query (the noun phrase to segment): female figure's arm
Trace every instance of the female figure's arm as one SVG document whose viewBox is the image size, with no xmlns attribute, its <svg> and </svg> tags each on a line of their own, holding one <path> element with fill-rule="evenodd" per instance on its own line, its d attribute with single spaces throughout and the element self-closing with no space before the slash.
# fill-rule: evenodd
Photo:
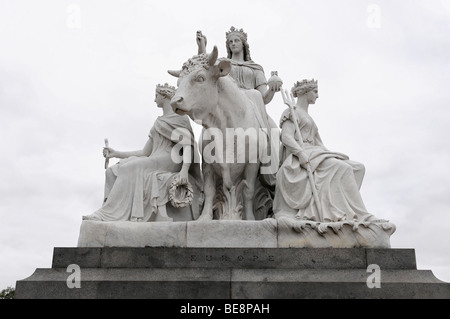
<svg viewBox="0 0 450 319">
<path fill-rule="evenodd" d="M 206 48 L 207 40 L 206 36 L 202 35 L 202 33 L 201 31 L 197 31 L 196 36 L 196 40 L 198 47 L 198 55 L 203 54 L 201 53 L 206 53 Z"/>
<path fill-rule="evenodd" d="M 277 76 L 275 78 L 274 74 L 269 80 L 267 84 L 262 84 L 258 85 L 256 89 L 261 92 L 263 99 L 265 105 L 269 104 L 272 100 L 276 92 L 280 91 L 282 84 L 282 83 L 281 79 Z M 265 83 L 265 78 L 264 73 L 261 72 L 261 74 L 257 74 L 257 83 L 259 81 L 258 77 L 262 77 Z"/>
<path fill-rule="evenodd" d="M 287 118 L 283 118 L 281 126 L 282 131 L 281 134 L 281 141 L 290 152 L 299 158 L 300 164 L 304 168 L 308 170 L 308 164 L 309 160 L 307 156 L 302 147 L 304 142 L 296 140 L 296 133 L 298 133 L 297 137 L 301 139 L 301 132 L 295 132 L 300 129 L 300 123 L 293 121 L 298 121 L 295 113 L 295 106 L 296 104 L 293 95 L 289 95 L 286 90 L 286 93 L 281 90 L 282 96 L 284 102 L 289 108 L 289 116 L 286 115 Z"/>
<path fill-rule="evenodd" d="M 191 145 L 187 145 L 183 146 L 183 164 L 181 169 L 177 176 L 174 178 L 178 179 L 181 184 L 184 184 L 188 182 L 188 176 L 190 167 L 192 162 L 193 154 L 193 149 Z"/>
<path fill-rule="evenodd" d="M 118 158 L 122 159 L 127 158 L 133 156 L 139 157 L 150 156 L 153 146 L 153 139 L 151 138 L 150 137 L 144 146 L 143 150 L 129 151 L 127 152 L 117 151 L 110 147 L 104 147 L 103 152 L 103 156 L 109 158 Z"/>
<path fill-rule="evenodd" d="M 281 141 L 288 151 L 298 157 L 301 164 L 303 168 L 308 162 L 308 158 L 304 151 L 300 146 L 299 142 L 295 139 L 295 135 L 296 129 L 294 124 L 291 120 L 287 120 L 282 124 L 281 133 Z"/>
<path fill-rule="evenodd" d="M 270 103 L 274 96 L 275 93 L 276 92 L 270 89 L 267 89 L 267 85 L 265 84 L 258 86 L 256 89 L 261 92 L 261 94 L 263 98 L 264 103 L 266 106 L 269 102 Z"/>
</svg>

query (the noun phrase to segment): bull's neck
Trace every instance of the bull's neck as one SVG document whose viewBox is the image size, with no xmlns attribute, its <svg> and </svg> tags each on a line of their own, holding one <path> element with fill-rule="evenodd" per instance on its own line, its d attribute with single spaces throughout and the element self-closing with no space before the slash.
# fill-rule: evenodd
<svg viewBox="0 0 450 319">
<path fill-rule="evenodd" d="M 215 127 L 224 130 L 228 128 L 245 127 L 245 123 L 241 122 L 245 118 L 244 113 L 247 111 L 246 108 L 238 107 L 246 105 L 245 95 L 230 78 L 226 77 L 218 79 L 218 87 L 219 97 L 216 104 L 208 114 L 204 114 L 202 121 L 205 128 Z"/>
<path fill-rule="evenodd" d="M 222 129 L 226 127 L 226 125 L 224 125 L 225 121 L 224 120 L 226 116 L 220 106 L 217 103 L 211 110 L 211 112 L 198 114 L 199 115 L 193 116 L 195 117 L 197 123 L 199 119 L 200 120 L 203 127 L 207 129 L 212 128 L 217 128 Z"/>
</svg>

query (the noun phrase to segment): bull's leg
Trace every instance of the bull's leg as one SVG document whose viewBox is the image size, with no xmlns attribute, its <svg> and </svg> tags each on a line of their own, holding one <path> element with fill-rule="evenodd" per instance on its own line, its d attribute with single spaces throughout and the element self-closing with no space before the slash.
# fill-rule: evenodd
<svg viewBox="0 0 450 319">
<path fill-rule="evenodd" d="M 216 194 L 216 176 L 211 165 L 205 163 L 203 166 L 204 190 L 204 203 L 201 215 L 196 221 L 208 221 L 213 219 L 213 201 Z"/>
<path fill-rule="evenodd" d="M 228 191 L 233 187 L 232 183 L 230 169 L 230 164 L 225 163 L 220 165 L 222 174 L 223 184 L 224 188 Z"/>
<path fill-rule="evenodd" d="M 258 174 L 259 168 L 259 164 L 248 164 L 245 171 L 245 185 L 243 190 L 244 206 L 244 220 L 255 220 L 253 208 L 253 202 L 255 191 L 255 182 Z"/>
</svg>

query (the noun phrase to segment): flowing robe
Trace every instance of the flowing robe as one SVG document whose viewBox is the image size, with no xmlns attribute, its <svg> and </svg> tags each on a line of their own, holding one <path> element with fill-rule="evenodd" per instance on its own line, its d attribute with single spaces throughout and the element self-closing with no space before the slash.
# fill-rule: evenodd
<svg viewBox="0 0 450 319">
<path fill-rule="evenodd" d="M 192 146 L 191 165 L 189 171 L 189 182 L 198 189 L 202 188 L 202 178 L 198 161 L 193 161 L 198 151 L 188 117 L 173 114 L 157 117 L 148 137 L 153 141 L 151 155 L 142 157 L 129 157 L 108 168 L 106 172 L 105 195 L 106 200 L 100 209 L 90 215 L 91 219 L 106 221 L 126 221 L 136 217 L 144 221 L 150 221 L 152 215 L 158 213 L 158 207 L 168 204 L 169 199 L 168 189 L 173 178 L 181 169 L 183 163 L 176 163 L 172 157 L 172 148 L 179 143 Z M 179 138 L 180 134 L 171 134 L 175 131 L 183 133 L 184 137 L 180 142 Z"/>
<path fill-rule="evenodd" d="M 230 73 L 230 76 L 235 80 L 240 88 L 248 90 L 255 89 L 261 85 L 267 85 L 267 81 L 262 66 L 259 65 L 251 61 L 242 62 L 238 62 L 231 60 L 232 66 Z"/>
<path fill-rule="evenodd" d="M 254 103 L 254 107 L 255 115 L 262 128 L 267 128 L 267 142 L 266 147 L 268 148 L 264 151 L 270 158 L 268 162 L 261 165 L 268 167 L 268 171 L 273 171 L 273 174 L 261 174 L 260 176 L 263 183 L 271 188 L 275 187 L 275 174 L 279 164 L 279 143 L 278 136 L 272 136 L 270 129 L 279 129 L 275 122 L 268 114 L 261 94 L 257 89 L 261 85 L 267 85 L 267 81 L 265 75 L 264 70 L 262 66 L 251 61 L 239 62 L 229 59 L 232 65 L 231 70 L 229 74 L 234 80 L 240 89 L 244 90 L 247 95 Z"/>
<path fill-rule="evenodd" d="M 300 148 L 297 140 L 293 136 L 289 143 L 282 144 L 280 155 L 282 164 L 277 174 L 276 189 L 274 201 L 274 213 L 277 218 L 282 216 L 293 217 L 297 216 L 302 219 L 319 221 L 316 207 L 312 193 L 311 182 L 308 178 L 307 171 L 301 166 L 298 158 L 295 154 L 302 150 L 309 159 L 315 182 L 318 189 L 318 195 L 322 210 L 323 222 L 332 222 L 348 220 L 366 221 L 373 220 L 374 216 L 367 212 L 359 191 L 361 186 L 365 171 L 363 164 L 349 160 L 348 156 L 341 153 L 329 151 L 323 144 L 319 135 L 317 127 L 312 118 L 305 112 L 297 109 L 296 112 L 301 135 L 303 139 L 304 149 Z M 283 129 L 283 125 L 294 125 L 288 108 L 282 115 L 280 122 L 282 141 L 283 134 L 287 134 L 287 129 Z"/>
</svg>

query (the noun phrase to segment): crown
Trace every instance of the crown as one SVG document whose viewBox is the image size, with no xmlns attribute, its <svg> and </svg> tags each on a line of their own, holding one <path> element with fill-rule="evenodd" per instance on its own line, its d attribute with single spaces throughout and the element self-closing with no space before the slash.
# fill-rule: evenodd
<svg viewBox="0 0 450 319">
<path fill-rule="evenodd" d="M 159 89 L 165 89 L 172 90 L 176 90 L 175 87 L 171 86 L 167 83 L 163 84 L 165 85 L 158 84 L 157 87 Z"/>
<path fill-rule="evenodd" d="M 296 97 L 301 96 L 309 91 L 318 87 L 318 81 L 313 79 L 309 81 L 310 80 L 303 79 L 305 80 L 295 82 L 294 85 L 294 86 L 291 90 L 295 98 Z"/>
<path fill-rule="evenodd" d="M 230 31 L 226 32 L 226 37 L 228 38 L 229 35 L 233 33 L 239 33 L 245 40 L 246 42 L 247 38 L 247 32 L 246 34 L 242 28 L 238 30 L 239 29 L 236 29 L 233 25 L 230 29 Z"/>
<path fill-rule="evenodd" d="M 160 94 L 166 95 L 172 97 L 174 94 L 176 90 L 176 88 L 172 86 L 171 86 L 167 83 L 163 84 L 165 85 L 157 84 L 156 89 Z"/>
</svg>

